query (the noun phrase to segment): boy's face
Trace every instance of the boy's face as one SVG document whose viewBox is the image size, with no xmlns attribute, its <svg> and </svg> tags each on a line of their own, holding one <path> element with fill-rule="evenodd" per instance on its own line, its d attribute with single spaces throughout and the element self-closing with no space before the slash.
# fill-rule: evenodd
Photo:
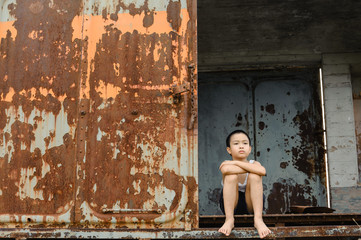
<svg viewBox="0 0 361 240">
<path fill-rule="evenodd" d="M 227 147 L 227 149 L 228 153 L 232 156 L 233 160 L 246 160 L 251 151 L 251 148 L 250 143 L 247 136 L 245 134 L 241 133 L 237 133 L 233 135 L 232 135 L 230 139 L 230 147 Z"/>
</svg>

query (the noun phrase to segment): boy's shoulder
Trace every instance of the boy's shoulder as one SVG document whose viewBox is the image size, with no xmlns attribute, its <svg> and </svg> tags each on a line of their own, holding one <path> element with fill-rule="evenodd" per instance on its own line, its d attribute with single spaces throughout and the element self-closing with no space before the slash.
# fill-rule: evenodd
<svg viewBox="0 0 361 240">
<path fill-rule="evenodd" d="M 250 160 L 249 162 L 254 164 L 261 165 L 263 165 L 258 161 L 254 160 Z M 252 161 L 254 162 L 251 162 Z"/>
</svg>

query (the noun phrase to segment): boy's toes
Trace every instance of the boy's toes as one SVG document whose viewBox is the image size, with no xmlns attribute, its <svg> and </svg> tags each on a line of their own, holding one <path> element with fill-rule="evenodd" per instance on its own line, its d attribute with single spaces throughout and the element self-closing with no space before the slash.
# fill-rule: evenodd
<svg viewBox="0 0 361 240">
<path fill-rule="evenodd" d="M 264 238 L 268 236 L 272 233 L 268 228 L 267 230 L 266 230 L 262 232 L 261 231 L 260 238 Z"/>
</svg>

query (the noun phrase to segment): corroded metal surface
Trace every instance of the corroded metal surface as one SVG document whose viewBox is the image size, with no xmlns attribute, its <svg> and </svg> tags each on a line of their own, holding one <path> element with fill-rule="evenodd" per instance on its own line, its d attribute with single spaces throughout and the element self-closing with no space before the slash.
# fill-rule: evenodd
<svg viewBox="0 0 361 240">
<path fill-rule="evenodd" d="M 183 228 L 186 223 L 194 228 L 198 225 L 196 141 L 193 130 L 186 129 L 191 113 L 191 95 L 196 97 L 196 89 L 182 93 L 179 101 L 175 102 L 169 90 L 172 85 L 181 85 L 190 81 L 188 66 L 196 64 L 196 0 L 182 1 L 79 1 L 14 0 L 5 2 L 0 10 L 0 167 L 0 222 L 17 224 L 28 222 L 36 224 L 48 223 L 83 224 L 107 227 L 114 226 L 126 226 L 131 228 L 174 227 Z"/>
<path fill-rule="evenodd" d="M 218 232 L 218 229 L 197 229 L 189 231 L 185 231 L 177 229 L 139 230 L 128 230 L 126 231 L 118 229 L 111 230 L 107 229 L 52 229 L 0 229 L 0 237 L 5 238 L 33 238 L 45 238 L 49 239 L 54 238 L 60 238 L 85 239 L 89 238 L 104 239 L 224 239 L 224 235 Z M 361 236 L 361 231 L 360 226 L 312 226 L 272 227 L 270 228 L 273 233 L 271 237 L 272 239 L 285 238 L 292 238 L 331 237 L 344 237 Z M 260 239 L 255 228 L 235 228 L 227 239 Z"/>
<path fill-rule="evenodd" d="M 72 1 L 69 5 L 59 1 L 53 4 L 43 1 L 20 1 L 2 1 L 0 29 L 0 156 L 0 222 L 69 222 L 74 201 L 75 181 L 75 140 L 77 124 L 77 103 L 79 82 L 81 51 L 81 39 L 72 39 L 73 29 L 71 25 L 73 18 L 80 13 L 81 1 Z"/>
<path fill-rule="evenodd" d="M 278 226 L 303 226 L 326 225 L 335 225 L 339 226 L 346 225 L 357 225 L 361 220 L 361 214 L 355 213 L 342 214 L 332 213 L 315 213 L 311 214 L 269 214 L 263 215 L 263 219 L 266 224 L 271 227 Z M 215 215 L 211 216 L 200 216 L 200 223 L 199 228 L 218 228 L 222 226 L 225 220 L 225 216 Z M 254 215 L 236 215 L 235 218 L 235 227 L 249 227 L 253 226 L 254 222 Z"/>
</svg>

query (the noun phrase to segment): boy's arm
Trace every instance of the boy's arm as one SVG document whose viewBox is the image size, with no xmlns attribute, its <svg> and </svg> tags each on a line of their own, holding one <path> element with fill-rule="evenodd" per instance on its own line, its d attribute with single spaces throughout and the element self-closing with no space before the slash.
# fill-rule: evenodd
<svg viewBox="0 0 361 240">
<path fill-rule="evenodd" d="M 242 168 L 246 171 L 252 173 L 262 176 L 265 176 L 266 174 L 266 169 L 257 161 L 256 161 L 252 163 L 245 162 L 239 161 L 235 161 L 237 166 L 238 166 Z"/>
<path fill-rule="evenodd" d="M 247 172 L 256 174 L 261 176 L 265 176 L 266 174 L 266 170 L 260 163 L 256 161 L 253 163 L 238 161 L 232 160 L 234 161 L 225 161 L 221 164 L 220 169 L 223 175 L 224 174 L 239 174 Z"/>
<path fill-rule="evenodd" d="M 239 174 L 246 173 L 246 171 L 242 168 L 234 164 L 228 164 L 223 162 L 220 166 L 219 168 L 222 174 L 222 175 L 226 175 Z"/>
</svg>

